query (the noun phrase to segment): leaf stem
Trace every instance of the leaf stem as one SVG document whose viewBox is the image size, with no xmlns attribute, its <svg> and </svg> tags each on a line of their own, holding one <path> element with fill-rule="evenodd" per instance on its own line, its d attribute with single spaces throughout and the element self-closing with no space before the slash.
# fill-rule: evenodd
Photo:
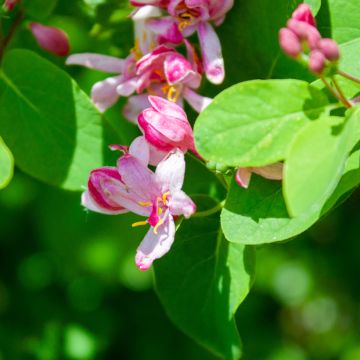
<svg viewBox="0 0 360 360">
<path fill-rule="evenodd" d="M 12 39 L 18 27 L 23 19 L 24 15 L 24 11 L 23 10 L 19 10 L 10 28 L 8 33 L 4 38 L 0 39 L 0 62 L 4 54 L 4 52 L 6 48 Z"/>
<path fill-rule="evenodd" d="M 334 76 L 331 78 L 334 84 L 335 88 L 336 88 L 341 100 L 345 106 L 345 107 L 350 108 L 352 107 L 351 103 L 348 101 L 343 92 L 339 84 Z"/>
<path fill-rule="evenodd" d="M 337 99 L 346 107 L 351 107 L 351 106 L 345 98 L 345 103 L 344 100 L 341 96 L 341 95 L 336 92 L 325 78 L 326 77 L 320 76 L 320 78 L 325 85 L 326 87 L 336 99 Z"/>
<path fill-rule="evenodd" d="M 206 217 L 214 214 L 221 210 L 224 206 L 225 204 L 225 200 L 219 203 L 215 206 L 214 207 L 204 211 L 197 212 L 191 216 L 194 217 Z"/>
<path fill-rule="evenodd" d="M 338 70 L 337 73 L 345 78 L 349 79 L 350 80 L 360 84 L 360 79 L 355 77 L 356 76 L 353 76 L 341 70 Z"/>
</svg>

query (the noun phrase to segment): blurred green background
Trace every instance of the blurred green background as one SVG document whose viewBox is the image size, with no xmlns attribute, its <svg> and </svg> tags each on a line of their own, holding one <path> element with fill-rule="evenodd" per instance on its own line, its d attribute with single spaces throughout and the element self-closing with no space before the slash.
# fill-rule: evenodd
<svg viewBox="0 0 360 360">
<path fill-rule="evenodd" d="M 137 360 L 155 360 L 181 359 L 212 360 L 213 356 L 194 343 L 174 327 L 168 319 L 152 288 L 152 272 L 141 273 L 134 265 L 134 253 L 145 229 L 133 229 L 129 226 L 134 220 L 131 214 L 114 217 L 85 212 L 80 205 L 80 194 L 67 192 L 47 186 L 32 179 L 17 170 L 14 178 L 9 187 L 0 192 L 0 360 L 34 359 L 39 360 L 67 359 L 71 360 L 114 359 Z M 332 212 L 322 221 L 294 241 L 258 248 L 256 281 L 250 295 L 240 307 L 237 316 L 239 330 L 244 342 L 244 360 L 360 360 L 360 237 L 359 216 L 360 192 L 356 191 L 347 202 Z M 47 24 L 58 26 L 69 32 L 73 52 L 89 51 L 124 57 L 132 47 L 132 28 L 127 1 L 107 0 L 60 0 L 51 18 L 42 21 Z M 24 24 L 10 46 L 30 48 L 64 68 L 64 59 L 56 58 L 40 50 Z M 122 135 L 122 142 L 129 143 L 137 133 L 136 128 L 122 119 L 120 113 L 121 103 L 106 114 Z M 107 75 L 76 67 L 68 70 L 88 93 L 93 83 Z M 241 80 L 247 76 L 261 77 L 261 73 L 252 75 L 251 71 L 244 75 L 244 66 L 236 79 L 231 78 L 228 82 Z M 4 19 L 4 29 L 11 23 L 11 17 Z M 209 94 L 220 91 L 214 87 L 208 87 Z"/>
</svg>

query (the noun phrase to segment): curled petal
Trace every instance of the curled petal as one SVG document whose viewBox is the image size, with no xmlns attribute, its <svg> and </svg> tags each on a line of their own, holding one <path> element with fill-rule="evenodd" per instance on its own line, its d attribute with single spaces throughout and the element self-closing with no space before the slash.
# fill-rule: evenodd
<svg viewBox="0 0 360 360">
<path fill-rule="evenodd" d="M 182 190 L 180 190 L 171 195 L 171 198 L 169 202 L 169 207 L 171 214 L 176 216 L 180 215 L 184 215 L 186 217 L 184 218 L 188 218 L 193 214 L 194 214 L 196 210 L 196 206 L 189 196 L 185 194 Z"/>
<path fill-rule="evenodd" d="M 152 31 L 158 35 L 158 41 L 160 44 L 168 42 L 174 44 L 180 44 L 183 40 L 183 36 L 179 30 L 177 22 L 171 17 L 165 17 L 158 19 L 152 19 L 147 23 L 148 29 Z"/>
<path fill-rule="evenodd" d="M 123 109 L 123 114 L 127 120 L 136 124 L 137 124 L 137 120 L 139 115 L 142 111 L 150 106 L 150 104 L 148 100 L 148 95 L 146 94 L 142 94 L 140 95 L 135 95 L 128 98 L 128 100 Z"/>
<path fill-rule="evenodd" d="M 213 99 L 206 97 L 200 95 L 195 92 L 189 88 L 185 88 L 183 92 L 183 95 L 186 100 L 193 109 L 199 113 L 203 111 L 213 100 Z"/>
<path fill-rule="evenodd" d="M 174 241 L 175 233 L 175 224 L 173 219 L 170 213 L 165 221 L 157 230 L 157 234 L 154 233 L 154 229 L 150 228 L 148 232 L 138 248 L 135 259 L 136 264 L 138 268 L 142 271 L 148 270 L 151 266 L 154 260 L 159 258 L 166 254 L 170 249 Z"/>
<path fill-rule="evenodd" d="M 103 112 L 116 103 L 119 97 L 119 95 L 116 90 L 118 86 L 122 81 L 122 75 L 114 77 L 110 77 L 102 81 L 96 83 L 93 87 L 91 92 L 91 96 L 94 103 L 99 110 L 99 111 Z"/>
<path fill-rule="evenodd" d="M 128 80 L 120 83 L 116 88 L 117 93 L 121 96 L 127 97 L 134 93 L 136 91 L 137 87 L 137 80 L 136 78 L 132 78 Z"/>
<path fill-rule="evenodd" d="M 155 173 L 156 181 L 161 189 L 162 193 L 169 191 L 172 195 L 181 190 L 183 184 L 185 172 L 185 164 L 184 153 L 179 150 L 175 150 L 169 154 L 168 157 L 161 161 L 157 167 Z"/>
<path fill-rule="evenodd" d="M 69 54 L 70 48 L 69 39 L 67 34 L 62 30 L 54 27 L 46 26 L 35 22 L 31 22 L 30 27 L 31 31 L 40 47 L 58 56 L 65 56 Z"/>
<path fill-rule="evenodd" d="M 149 145 L 144 136 L 140 136 L 136 138 L 135 138 L 131 144 L 129 148 L 129 154 L 139 159 L 143 164 L 143 165 L 147 167 L 149 163 L 150 154 L 150 150 Z"/>
<path fill-rule="evenodd" d="M 165 58 L 164 65 L 164 71 L 168 84 L 173 85 L 179 83 L 185 79 L 192 70 L 192 65 L 182 55 L 174 53 L 176 54 L 170 54 Z"/>
<path fill-rule="evenodd" d="M 111 73 L 123 73 L 125 60 L 120 59 L 110 56 L 96 54 L 90 53 L 82 53 L 80 54 L 74 54 L 68 57 L 66 61 L 66 65 L 80 65 L 89 68 Z"/>
<path fill-rule="evenodd" d="M 211 25 L 205 22 L 201 22 L 198 27 L 198 32 L 204 64 L 204 68 L 206 75 L 210 82 L 215 84 L 219 84 L 223 82 L 225 74 L 224 66 L 224 62 L 222 54 L 221 45 L 218 37 Z"/>
<path fill-rule="evenodd" d="M 239 186 L 246 188 L 248 188 L 250 182 L 252 171 L 251 173 L 251 169 L 247 168 L 240 168 L 236 171 L 235 178 L 235 179 Z"/>
<path fill-rule="evenodd" d="M 148 99 L 152 107 L 161 114 L 179 119 L 188 122 L 186 113 L 185 112 L 180 106 L 175 103 L 172 102 L 160 97 L 156 96 L 149 96 Z"/>
</svg>

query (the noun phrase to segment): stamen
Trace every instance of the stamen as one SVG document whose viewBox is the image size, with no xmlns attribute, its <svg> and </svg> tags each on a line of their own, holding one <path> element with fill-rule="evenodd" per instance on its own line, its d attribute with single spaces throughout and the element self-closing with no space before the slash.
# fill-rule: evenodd
<svg viewBox="0 0 360 360">
<path fill-rule="evenodd" d="M 137 203 L 141 206 L 145 207 L 152 206 L 152 202 L 144 202 L 140 201 Z"/>
<path fill-rule="evenodd" d="M 136 222 L 132 224 L 133 229 L 135 227 L 137 227 L 146 225 L 149 223 L 146 221 L 138 221 L 140 222 Z"/>
<path fill-rule="evenodd" d="M 173 86 L 170 86 L 168 91 L 167 98 L 170 101 L 175 103 L 176 102 L 177 102 L 180 96 L 180 92 Z"/>
<path fill-rule="evenodd" d="M 170 194 L 170 192 L 165 192 L 162 197 L 163 204 L 166 205 L 167 205 L 167 196 L 171 195 Z"/>
<path fill-rule="evenodd" d="M 135 41 L 134 47 L 130 50 L 132 51 L 130 51 L 133 56 L 134 56 L 135 60 L 139 60 L 142 56 L 142 54 L 140 48 L 139 41 L 137 38 Z"/>
<path fill-rule="evenodd" d="M 158 232 L 158 228 L 164 223 L 164 220 L 162 219 L 160 219 L 154 228 L 154 234 L 158 235 L 157 234 Z"/>
</svg>

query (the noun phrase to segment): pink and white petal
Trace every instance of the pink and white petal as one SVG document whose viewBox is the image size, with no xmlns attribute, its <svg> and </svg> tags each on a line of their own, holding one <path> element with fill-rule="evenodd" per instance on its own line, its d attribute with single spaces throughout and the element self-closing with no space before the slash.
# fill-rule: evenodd
<svg viewBox="0 0 360 360">
<path fill-rule="evenodd" d="M 193 109 L 199 113 L 203 111 L 206 107 L 210 105 L 213 100 L 213 99 L 206 97 L 202 96 L 198 94 L 189 88 L 187 86 L 183 91 L 183 95 L 185 99 Z"/>
<path fill-rule="evenodd" d="M 80 65 L 89 68 L 111 73 L 122 73 L 124 69 L 124 65 L 125 61 L 111 56 L 102 55 L 98 54 L 90 53 L 82 53 L 78 54 L 74 54 L 68 57 L 66 61 L 66 65 Z"/>
<path fill-rule="evenodd" d="M 252 170 L 255 173 L 267 179 L 274 180 L 282 180 L 283 176 L 283 163 L 278 162 L 278 163 L 273 164 L 261 167 L 253 167 Z"/>
<path fill-rule="evenodd" d="M 131 144 L 129 148 L 129 154 L 139 159 L 143 164 L 143 165 L 147 167 L 149 163 L 150 155 L 150 149 L 149 145 L 144 136 L 140 136 L 136 138 L 135 138 Z"/>
<path fill-rule="evenodd" d="M 178 14 L 177 10 L 178 6 L 182 1 L 183 0 L 169 0 L 168 3 L 167 9 L 170 15 L 174 17 L 176 17 Z"/>
<path fill-rule="evenodd" d="M 251 178 L 252 171 L 248 168 L 240 168 L 236 171 L 235 178 L 235 179 L 239 186 L 243 187 L 244 188 L 248 188 Z"/>
<path fill-rule="evenodd" d="M 124 213 L 128 212 L 128 210 L 124 208 L 123 208 L 116 210 L 111 210 L 111 209 L 100 206 L 92 197 L 89 191 L 85 191 L 82 195 L 81 198 L 81 202 L 82 206 L 83 206 L 89 210 L 99 213 L 109 215 L 115 215 Z"/>
<path fill-rule="evenodd" d="M 148 270 L 151 266 L 154 260 L 160 258 L 166 254 L 170 249 L 173 243 L 175 238 L 175 234 L 176 230 L 174 221 L 170 213 L 165 221 L 159 228 L 156 235 L 154 232 L 154 228 L 150 228 L 137 250 L 135 261 L 138 268 L 142 271 Z"/>
<path fill-rule="evenodd" d="M 150 67 L 157 63 L 157 62 L 162 61 L 163 57 L 167 55 L 168 54 L 174 53 L 176 51 L 174 49 L 164 45 L 159 45 L 159 46 L 155 48 L 152 52 L 145 55 L 137 62 L 136 66 L 136 70 L 137 74 L 141 74 L 145 71 Z"/>
<path fill-rule="evenodd" d="M 221 24 L 223 21 L 227 12 L 232 8 L 234 4 L 234 0 L 211 0 L 210 3 L 210 16 L 211 18 L 217 26 Z"/>
<path fill-rule="evenodd" d="M 93 87 L 91 93 L 92 100 L 97 108 L 98 108 L 100 112 L 104 112 L 118 101 L 119 95 L 116 90 L 117 86 L 122 82 L 122 76 L 118 76 L 116 77 L 110 77 L 102 81 L 96 83 Z"/>
<path fill-rule="evenodd" d="M 116 89 L 117 93 L 121 96 L 127 97 L 134 93 L 136 91 L 137 87 L 137 78 L 132 78 L 119 84 Z"/>
<path fill-rule="evenodd" d="M 123 114 L 125 118 L 129 121 L 134 123 L 137 124 L 137 120 L 139 115 L 142 111 L 150 106 L 150 102 L 148 100 L 148 95 L 146 94 L 143 94 L 139 95 L 135 95 L 128 98 L 128 100 L 123 109 Z"/>
<path fill-rule="evenodd" d="M 127 153 L 118 160 L 118 170 L 124 183 L 125 183 L 127 189 L 132 193 L 136 194 L 140 199 L 140 201 L 147 202 L 151 201 L 159 195 L 160 189 L 156 182 L 154 173 L 144 165 L 142 161 L 135 157 Z"/>
<path fill-rule="evenodd" d="M 162 114 L 166 116 L 169 116 L 180 119 L 184 121 L 188 122 L 186 113 L 185 112 L 180 106 L 175 103 L 160 97 L 156 96 L 149 96 L 148 99 L 152 107 L 157 111 Z"/>
<path fill-rule="evenodd" d="M 209 81 L 215 84 L 219 84 L 223 82 L 225 74 L 224 63 L 221 47 L 220 41 L 216 33 L 213 28 L 210 24 L 205 22 L 201 22 L 198 26 L 198 32 L 201 49 L 204 65 L 204 70 Z"/>
<path fill-rule="evenodd" d="M 158 183 L 161 188 L 162 193 L 169 191 L 171 194 L 180 191 L 182 187 L 184 179 L 185 173 L 185 163 L 184 154 L 181 150 L 177 149 L 168 154 L 167 158 L 160 162 L 157 167 L 155 173 L 156 182 Z"/>
<path fill-rule="evenodd" d="M 196 210 L 196 206 L 195 204 L 189 196 L 181 190 L 171 194 L 171 197 L 169 203 L 169 207 L 171 214 L 176 216 L 180 215 L 184 215 L 186 217 L 184 218 L 188 218 L 193 214 L 194 214 Z"/>
<path fill-rule="evenodd" d="M 158 35 L 159 42 L 162 44 L 163 43 L 169 42 L 173 44 L 179 44 L 183 41 L 183 37 L 181 33 L 178 28 L 178 25 L 174 18 L 170 17 L 161 17 L 163 18 L 149 20 L 147 24 L 148 29 L 152 31 Z"/>
<path fill-rule="evenodd" d="M 172 85 L 176 84 L 182 81 L 192 70 L 192 66 L 188 60 L 179 54 L 175 53 L 176 54 L 170 54 L 165 58 L 164 65 L 164 71 L 168 84 Z"/>
<path fill-rule="evenodd" d="M 149 144 L 150 150 L 150 157 L 149 164 L 155 166 L 156 166 L 163 160 L 164 160 L 167 155 L 168 155 L 169 151 L 163 151 L 156 148 L 156 147 L 151 144 Z"/>
</svg>

